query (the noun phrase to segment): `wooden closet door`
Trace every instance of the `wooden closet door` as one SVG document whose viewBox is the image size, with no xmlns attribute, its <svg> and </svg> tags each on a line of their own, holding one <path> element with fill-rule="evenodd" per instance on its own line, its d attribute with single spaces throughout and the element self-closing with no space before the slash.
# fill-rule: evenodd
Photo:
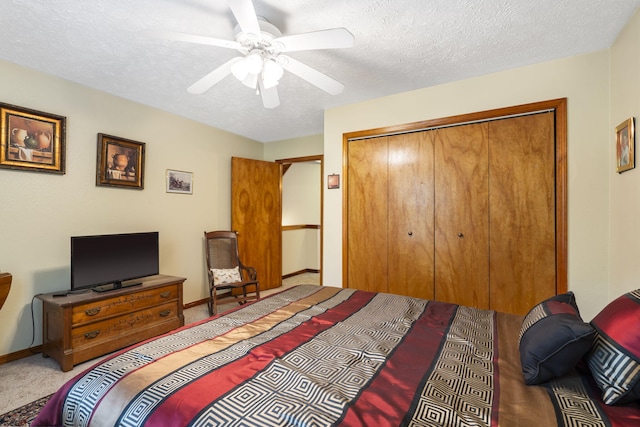
<svg viewBox="0 0 640 427">
<path fill-rule="evenodd" d="M 550 112 L 490 122 L 489 126 L 490 144 L 489 154 L 490 200 L 490 241 L 491 309 L 523 315 L 538 302 L 556 294 L 555 142 L 554 124 L 554 114 Z"/>
<path fill-rule="evenodd" d="M 435 300 L 478 307 L 485 309 L 489 308 L 489 235 L 488 132 L 488 122 L 438 129 L 435 138 L 435 282 Z"/>
<path fill-rule="evenodd" d="M 379 137 L 348 142 L 347 203 L 347 286 L 351 288 L 379 292 L 387 292 L 387 279 L 388 271 L 387 248 L 388 235 L 387 226 L 388 204 L 387 194 L 388 172 L 388 137 Z"/>
<path fill-rule="evenodd" d="M 427 299 L 433 299 L 434 271 L 434 179 L 433 138 L 435 132 L 424 131 L 388 137 L 388 287 L 388 292 Z"/>
</svg>

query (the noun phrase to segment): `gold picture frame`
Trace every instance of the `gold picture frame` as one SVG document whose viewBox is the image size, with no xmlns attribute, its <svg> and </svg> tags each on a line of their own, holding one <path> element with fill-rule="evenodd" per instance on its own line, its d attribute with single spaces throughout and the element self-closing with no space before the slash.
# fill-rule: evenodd
<svg viewBox="0 0 640 427">
<path fill-rule="evenodd" d="M 619 124 L 616 128 L 616 172 L 621 173 L 635 168 L 635 152 L 634 129 L 634 118 L 632 117 Z"/>
<path fill-rule="evenodd" d="M 105 134 L 99 132 L 98 137 L 96 179 L 96 186 L 104 186 L 137 189 L 143 190 L 144 186 L 145 143 Z"/>
<path fill-rule="evenodd" d="M 66 117 L 57 115 L 8 104 L 0 103 L 0 167 L 18 170 L 65 174 L 65 149 Z"/>
</svg>

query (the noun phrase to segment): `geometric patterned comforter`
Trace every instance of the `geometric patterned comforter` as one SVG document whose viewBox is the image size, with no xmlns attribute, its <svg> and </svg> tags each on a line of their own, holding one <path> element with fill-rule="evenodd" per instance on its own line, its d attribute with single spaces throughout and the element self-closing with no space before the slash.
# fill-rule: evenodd
<svg viewBox="0 0 640 427">
<path fill-rule="evenodd" d="M 336 288 L 303 285 L 295 287 L 234 310 L 123 350 L 73 378 L 54 395 L 32 425 L 99 426 L 520 426 L 640 426 L 640 405 L 612 406 L 602 405 L 599 392 L 585 372 L 578 372 L 541 386 L 525 386 L 522 376 L 517 343 L 522 317 L 408 297 Z"/>
</svg>

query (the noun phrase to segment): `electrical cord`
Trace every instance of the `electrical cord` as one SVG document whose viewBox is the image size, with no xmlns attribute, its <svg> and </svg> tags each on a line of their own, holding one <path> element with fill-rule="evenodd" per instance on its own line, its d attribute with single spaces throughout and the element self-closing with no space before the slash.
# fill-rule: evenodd
<svg viewBox="0 0 640 427">
<path fill-rule="evenodd" d="M 35 327 L 34 306 L 34 302 L 36 298 L 43 294 L 36 294 L 32 299 L 30 306 L 31 311 L 32 331 L 32 339 L 28 349 L 32 354 L 37 354 L 40 353 L 33 350 L 33 346 L 35 341 Z"/>
</svg>

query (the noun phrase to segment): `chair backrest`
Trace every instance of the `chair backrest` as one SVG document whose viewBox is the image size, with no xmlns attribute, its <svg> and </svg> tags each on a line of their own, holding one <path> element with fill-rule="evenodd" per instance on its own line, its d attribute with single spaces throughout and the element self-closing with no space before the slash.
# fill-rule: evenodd
<svg viewBox="0 0 640 427">
<path fill-rule="evenodd" d="M 207 265 L 208 269 L 230 269 L 240 266 L 237 243 L 237 236 L 235 232 L 231 231 L 213 231 L 204 233 L 205 237 Z"/>
<path fill-rule="evenodd" d="M 3 306 L 8 296 L 11 287 L 12 279 L 12 274 L 8 273 L 0 273 L 0 309 Z"/>
</svg>

